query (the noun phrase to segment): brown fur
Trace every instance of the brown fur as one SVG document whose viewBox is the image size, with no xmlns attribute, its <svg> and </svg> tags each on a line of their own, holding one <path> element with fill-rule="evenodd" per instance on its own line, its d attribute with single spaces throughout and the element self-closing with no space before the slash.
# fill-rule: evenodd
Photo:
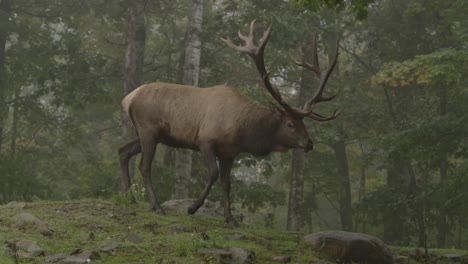
<svg viewBox="0 0 468 264">
<path fill-rule="evenodd" d="M 229 177 L 233 160 L 241 151 L 257 155 L 266 155 L 273 151 L 284 151 L 291 148 L 297 148 L 308 150 L 312 149 L 312 143 L 309 138 L 302 119 L 291 115 L 284 111 L 273 108 L 267 108 L 254 103 L 234 88 L 222 85 L 208 88 L 198 88 L 182 85 L 158 82 L 141 86 L 125 97 L 122 103 L 124 110 L 130 117 L 138 135 L 138 139 L 131 142 L 119 150 L 123 179 L 124 192 L 130 187 L 130 180 L 128 174 L 128 161 L 131 156 L 135 155 L 141 151 L 143 156 L 140 165 L 145 182 L 146 188 L 154 210 L 163 213 L 154 194 L 150 177 L 151 163 L 157 143 L 161 143 L 178 148 L 187 148 L 200 151 L 207 164 L 209 171 L 209 181 L 202 195 L 193 206 L 189 209 L 189 213 L 194 213 L 203 203 L 214 181 L 220 176 L 225 193 L 224 200 L 226 222 L 237 224 L 231 215 L 229 199 L 230 185 Z"/>
</svg>

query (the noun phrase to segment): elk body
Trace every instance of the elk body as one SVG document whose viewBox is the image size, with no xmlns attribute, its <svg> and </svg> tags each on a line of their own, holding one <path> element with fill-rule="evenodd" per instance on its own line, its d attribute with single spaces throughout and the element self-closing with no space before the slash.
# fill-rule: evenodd
<svg viewBox="0 0 468 264">
<path fill-rule="evenodd" d="M 254 22 L 251 22 L 249 36 L 238 35 L 246 42 L 246 46 L 236 46 L 229 40 L 224 40 L 228 46 L 252 57 L 267 89 L 281 107 L 265 107 L 253 102 L 233 87 L 221 85 L 208 88 L 196 88 L 189 86 L 159 82 L 142 85 L 126 96 L 122 103 L 124 110 L 130 118 L 137 132 L 137 138 L 119 149 L 123 191 L 128 191 L 130 184 L 128 164 L 131 157 L 141 152 L 142 156 L 139 166 L 152 209 L 159 213 L 164 213 L 157 200 L 151 181 L 151 165 L 157 144 L 161 143 L 176 148 L 186 148 L 200 151 L 208 169 L 208 180 L 202 194 L 188 209 L 188 213 L 193 214 L 202 206 L 214 182 L 220 178 L 224 194 L 224 216 L 227 223 L 237 226 L 238 224 L 231 214 L 230 197 L 230 173 L 234 159 L 239 153 L 244 152 L 259 156 L 266 155 L 274 151 L 286 151 L 292 148 L 308 151 L 313 147 L 302 120 L 307 117 L 320 121 L 332 120 L 337 116 L 336 112 L 326 118 L 311 111 L 315 103 L 332 100 L 336 95 L 329 97 L 322 96 L 325 85 L 336 63 L 338 52 L 327 71 L 323 73 L 318 65 L 316 39 L 314 39 L 315 53 L 312 64 L 307 63 L 304 58 L 297 64 L 314 72 L 320 77 L 320 84 L 317 93 L 301 108 L 294 108 L 285 103 L 277 89 L 270 84 L 264 63 L 263 52 L 271 32 L 271 28 L 266 29 L 259 47 L 253 45 L 253 32 Z"/>
</svg>

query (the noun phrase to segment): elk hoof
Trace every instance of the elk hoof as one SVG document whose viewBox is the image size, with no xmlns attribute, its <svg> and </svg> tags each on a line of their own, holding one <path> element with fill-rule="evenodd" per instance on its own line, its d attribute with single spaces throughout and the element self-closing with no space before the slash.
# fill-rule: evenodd
<svg viewBox="0 0 468 264">
<path fill-rule="evenodd" d="M 196 213 L 197 209 L 196 210 L 194 206 L 190 206 L 187 210 L 188 214 L 192 215 Z"/>
</svg>

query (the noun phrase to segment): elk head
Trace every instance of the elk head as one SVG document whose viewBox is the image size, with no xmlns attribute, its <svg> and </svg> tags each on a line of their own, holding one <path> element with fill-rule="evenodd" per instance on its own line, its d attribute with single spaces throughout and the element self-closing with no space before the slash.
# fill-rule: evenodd
<svg viewBox="0 0 468 264">
<path fill-rule="evenodd" d="M 338 114 L 336 110 L 330 116 L 323 116 L 313 111 L 314 106 L 318 103 L 322 102 L 329 101 L 336 97 L 337 93 L 331 96 L 324 96 L 322 95 L 327 82 L 332 72 L 336 65 L 339 52 L 337 47 L 335 55 L 330 65 L 326 71 L 322 71 L 319 64 L 317 50 L 317 39 L 314 35 L 313 42 L 313 54 L 312 63 L 307 62 L 303 52 L 301 61 L 294 61 L 295 64 L 313 72 L 320 78 L 318 91 L 301 107 L 293 107 L 286 103 L 276 87 L 272 85 L 269 79 L 269 74 L 266 70 L 264 59 L 264 50 L 271 34 L 271 24 L 263 34 L 258 47 L 254 45 L 254 21 L 251 22 L 249 35 L 245 36 L 238 32 L 239 38 L 245 42 L 245 46 L 238 46 L 232 43 L 231 39 L 222 39 L 228 46 L 242 53 L 249 55 L 254 61 L 258 71 L 268 92 L 272 95 L 273 99 L 279 104 L 281 108 L 276 107 L 276 113 L 280 121 L 275 137 L 279 145 L 273 148 L 277 151 L 283 151 L 292 148 L 297 148 L 302 149 L 306 152 L 313 149 L 313 144 L 308 135 L 303 120 L 305 117 L 318 121 L 328 121 L 336 118 Z"/>
</svg>

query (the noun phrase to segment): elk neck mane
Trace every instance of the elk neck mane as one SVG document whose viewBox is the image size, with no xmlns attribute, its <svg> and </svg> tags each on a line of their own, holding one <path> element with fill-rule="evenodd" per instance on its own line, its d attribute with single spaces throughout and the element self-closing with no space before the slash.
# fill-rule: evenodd
<svg viewBox="0 0 468 264">
<path fill-rule="evenodd" d="M 275 139 L 274 137 L 280 124 L 280 117 L 270 109 L 252 102 L 250 102 L 243 106 L 240 112 L 239 119 L 240 145 L 243 152 L 247 152 L 257 156 L 264 156 L 269 154 L 272 150 L 274 145 Z"/>
</svg>

